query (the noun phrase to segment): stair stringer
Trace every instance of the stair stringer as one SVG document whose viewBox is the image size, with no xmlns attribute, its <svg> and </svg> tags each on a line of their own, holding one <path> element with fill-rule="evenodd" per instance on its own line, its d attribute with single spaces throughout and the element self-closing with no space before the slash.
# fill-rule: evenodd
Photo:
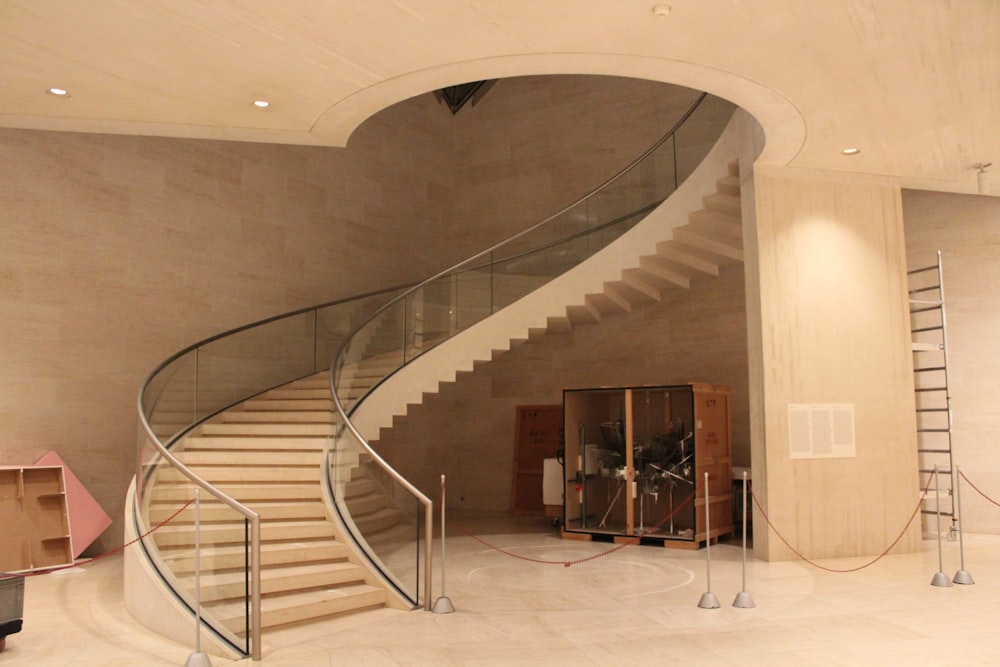
<svg viewBox="0 0 1000 667">
<path fill-rule="evenodd" d="M 546 329 L 550 318 L 565 318 L 569 306 L 583 303 L 584 295 L 603 292 L 606 283 L 620 281 L 624 270 L 639 266 L 639 258 L 652 252 L 658 243 L 673 240 L 673 230 L 688 224 L 690 214 L 703 208 L 704 198 L 717 192 L 717 181 L 729 173 L 729 165 L 737 160 L 744 142 L 742 113 L 737 111 L 707 156 L 677 190 L 639 223 L 614 242 L 577 266 L 487 318 L 464 330 L 418 357 L 392 375 L 358 406 L 351 418 L 352 423 L 367 440 L 377 439 L 381 429 L 392 427 L 394 416 L 406 414 L 408 405 L 421 403 L 424 394 L 437 393 L 440 383 L 454 381 L 458 372 L 473 370 L 475 362 L 489 361 L 496 351 L 507 351 L 514 340 L 526 338 L 532 329 Z"/>
</svg>

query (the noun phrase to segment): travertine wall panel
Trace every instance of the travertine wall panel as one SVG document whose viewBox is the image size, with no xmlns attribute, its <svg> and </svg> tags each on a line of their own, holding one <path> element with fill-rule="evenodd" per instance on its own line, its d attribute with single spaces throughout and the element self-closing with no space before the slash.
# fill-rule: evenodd
<svg viewBox="0 0 1000 667">
<path fill-rule="evenodd" d="M 912 369 L 906 299 L 905 258 L 899 189 L 886 184 L 840 181 L 833 176 L 796 170 L 756 167 L 755 174 L 757 257 L 750 258 L 760 283 L 748 285 L 748 298 L 760 303 L 760 331 L 750 330 L 750 350 L 760 371 L 763 425 L 754 425 L 753 465 L 754 486 L 777 530 L 805 557 L 816 558 L 878 554 L 894 541 L 915 507 L 917 486 Z M 849 404 L 853 405 L 856 456 L 843 458 L 791 458 L 788 413 L 792 404 Z M 795 557 L 770 530 L 755 532 L 755 552 L 771 561 Z M 913 523 L 897 548 L 912 551 L 919 543 L 919 526 Z"/>
<path fill-rule="evenodd" d="M 1000 296 L 1000 198 L 915 191 L 903 191 L 903 203 L 908 261 L 911 269 L 935 264 L 937 249 L 942 253 L 948 331 L 949 383 L 953 416 L 953 449 L 955 462 L 974 484 L 993 499 L 1000 499 L 1000 460 L 996 453 L 1000 435 L 1000 414 L 995 407 L 1000 399 L 1000 355 L 996 343 L 1000 329 L 1000 308 L 997 304 Z M 999 533 L 998 508 L 968 486 L 962 484 L 963 527 L 970 532 Z"/>
<path fill-rule="evenodd" d="M 478 239 L 500 242 L 513 230 L 521 230 L 557 212 L 622 169 L 671 129 L 698 97 L 697 91 L 643 80 L 612 77 L 568 76 L 560 77 L 518 77 L 499 81 L 476 105 L 463 109 L 454 119 L 454 147 L 461 165 L 456 174 L 455 235 L 471 241 L 470 252 L 481 250 Z"/>
</svg>

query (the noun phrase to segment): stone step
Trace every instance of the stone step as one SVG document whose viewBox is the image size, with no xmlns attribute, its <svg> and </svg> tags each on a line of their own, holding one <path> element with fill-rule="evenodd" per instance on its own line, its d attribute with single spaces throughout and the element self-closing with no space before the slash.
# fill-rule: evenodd
<svg viewBox="0 0 1000 667">
<path fill-rule="evenodd" d="M 689 226 L 674 229 L 674 241 L 686 246 L 697 249 L 722 258 L 742 262 L 743 260 L 742 241 L 725 239 L 725 241 L 700 234 Z"/>
<path fill-rule="evenodd" d="M 737 195 L 732 195 L 721 192 L 717 192 L 703 197 L 705 208 L 726 213 L 737 216 L 741 216 L 741 197 Z"/>
<path fill-rule="evenodd" d="M 277 452 L 282 451 L 295 451 L 322 452 L 330 441 L 330 436 L 295 436 L 291 437 L 245 436 L 227 435 L 229 436 L 190 436 L 184 440 L 184 448 L 180 455 L 183 459 L 185 453 L 208 450 L 216 451 L 225 450 L 253 450 Z"/>
<path fill-rule="evenodd" d="M 397 508 L 384 507 L 369 514 L 362 515 L 352 514 L 352 517 L 359 530 L 365 535 L 376 533 L 386 530 L 402 522 L 404 517 Z"/>
<path fill-rule="evenodd" d="M 293 411 L 297 410 L 306 411 L 322 411 L 333 412 L 335 408 L 332 396 L 324 399 L 270 399 L 256 398 L 247 401 L 240 405 L 244 411 Z"/>
<path fill-rule="evenodd" d="M 261 624 L 264 629 L 276 627 L 383 606 L 386 600 L 386 591 L 366 584 L 358 584 L 330 589 L 267 596 L 262 601 Z M 223 601 L 206 605 L 209 613 L 237 635 L 244 635 L 246 610 L 242 602 Z"/>
<path fill-rule="evenodd" d="M 255 467 L 205 466 L 191 465 L 190 468 L 198 475 L 214 484 L 223 483 L 278 483 L 299 482 L 320 483 L 320 466 L 275 468 L 271 467 Z M 189 480 L 178 470 L 171 468 L 164 468 L 158 472 L 158 483 L 174 483 L 189 484 Z"/>
<path fill-rule="evenodd" d="M 282 521 L 268 522 L 261 527 L 261 542 L 307 541 L 315 539 L 330 539 L 334 534 L 334 526 L 326 521 L 307 520 L 309 521 Z M 242 522 L 227 522 L 216 524 L 202 524 L 201 529 L 201 543 L 206 546 L 246 544 L 246 532 Z M 153 535 L 156 544 L 165 548 L 185 546 L 191 546 L 195 543 L 193 526 L 185 525 L 175 525 L 171 523 L 160 528 Z"/>
<path fill-rule="evenodd" d="M 240 451 L 233 451 L 227 448 L 185 450 L 178 455 L 179 459 L 190 467 L 209 466 L 240 467 L 270 466 L 285 467 L 306 466 L 315 468 L 322 464 L 324 459 L 322 449 L 314 447 L 307 451 L 296 450 L 278 451 L 236 448 Z M 209 481 L 214 477 L 208 476 Z"/>
<path fill-rule="evenodd" d="M 741 194 L 740 178 L 737 172 L 736 174 L 731 174 L 717 181 L 717 189 L 720 193 L 739 197 Z"/>
<path fill-rule="evenodd" d="M 676 269 L 693 278 L 701 276 L 717 277 L 719 273 L 720 263 L 716 257 L 707 253 L 682 246 L 672 240 L 657 244 L 655 259 Z"/>
<path fill-rule="evenodd" d="M 314 501 L 291 502 L 287 501 L 256 501 L 251 508 L 260 515 L 262 521 L 291 520 L 324 520 L 328 517 L 326 507 L 322 502 Z M 195 520 L 195 507 L 190 506 L 174 516 L 178 508 L 178 502 L 160 502 L 154 489 L 149 515 L 151 523 L 158 524 L 172 517 L 170 525 L 192 525 Z M 213 499 L 209 501 L 202 501 L 200 508 L 200 520 L 205 523 L 230 521 L 238 519 L 242 516 L 232 508 L 218 500 Z"/>
<path fill-rule="evenodd" d="M 334 588 L 347 585 L 364 584 L 366 572 L 361 566 L 346 562 L 264 568 L 261 573 L 261 595 L 270 596 L 320 588 Z M 246 593 L 246 573 L 242 571 L 226 572 L 215 572 L 208 570 L 201 575 L 201 599 L 203 604 L 227 600 L 244 600 Z M 194 585 L 193 576 L 189 581 L 189 587 Z"/>
<path fill-rule="evenodd" d="M 322 490 L 319 484 L 311 483 L 290 484 L 268 483 L 247 484 L 233 483 L 219 483 L 213 485 L 227 495 L 245 504 L 260 501 L 284 500 L 289 501 L 322 500 Z M 178 484 L 158 484 L 153 487 L 150 497 L 152 503 L 185 502 L 194 496 L 190 485 Z M 202 491 L 201 500 L 203 505 L 207 502 L 218 502 L 208 494 Z"/>
<path fill-rule="evenodd" d="M 689 217 L 689 225 L 700 232 L 715 235 L 719 235 L 727 239 L 732 238 L 742 241 L 743 234 L 741 217 L 726 213 L 705 209 L 692 213 Z"/>
<path fill-rule="evenodd" d="M 309 423 L 206 423 L 200 427 L 200 435 L 208 436 L 217 435 L 245 435 L 290 436 L 329 436 L 334 434 L 334 425 L 330 423 L 313 424 Z"/>
<path fill-rule="evenodd" d="M 261 545 L 261 559 L 262 567 L 267 567 L 308 563 L 319 563 L 343 561 L 349 557 L 350 551 L 347 545 L 334 539 L 277 542 Z M 248 547 L 241 543 L 236 545 L 208 547 L 202 548 L 201 567 L 204 571 L 242 570 L 248 567 Z M 194 572 L 195 560 L 192 551 L 187 545 L 172 547 L 160 546 L 161 555 L 175 574 L 182 576 Z"/>
<path fill-rule="evenodd" d="M 329 387 L 321 388 L 303 388 L 288 387 L 284 388 L 272 389 L 259 397 L 266 400 L 271 399 L 281 400 L 282 399 L 319 399 L 331 397 L 331 391 Z"/>
<path fill-rule="evenodd" d="M 285 424 L 290 423 L 332 423 L 335 412 L 331 410 L 302 410 L 298 411 L 286 410 L 231 410 L 220 415 L 217 421 L 221 423 L 248 422 L 257 422 Z"/>
</svg>

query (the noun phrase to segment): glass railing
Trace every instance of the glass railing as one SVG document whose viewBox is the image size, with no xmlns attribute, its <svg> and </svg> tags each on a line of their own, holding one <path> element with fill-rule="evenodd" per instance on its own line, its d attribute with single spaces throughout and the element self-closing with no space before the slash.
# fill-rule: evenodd
<svg viewBox="0 0 1000 667">
<path fill-rule="evenodd" d="M 387 451 L 385 461 L 350 421 L 350 415 L 379 384 L 415 358 L 585 261 L 629 230 L 671 194 L 697 167 L 722 133 L 736 107 L 724 100 L 704 95 L 662 139 L 621 172 L 584 197 L 548 219 L 401 294 L 379 309 L 346 340 L 333 363 L 331 375 L 335 402 L 344 422 L 335 439 L 328 466 L 334 501 L 354 532 L 355 540 L 387 578 L 416 605 L 420 603 L 423 576 L 423 606 L 430 605 L 430 501 L 393 467 L 399 460 Z M 382 508 L 385 522 L 363 520 L 372 507 Z M 387 540 L 385 526 L 394 514 L 396 538 Z M 356 492 L 363 485 L 366 494 Z"/>
<path fill-rule="evenodd" d="M 403 289 L 396 288 L 293 312 L 205 340 L 171 357 L 150 375 L 140 391 L 138 400 L 139 418 L 135 495 L 136 532 L 141 535 L 180 509 L 182 513 L 141 541 L 150 561 L 175 596 L 192 610 L 196 598 L 190 565 L 195 533 L 190 509 L 183 506 L 194 497 L 194 488 L 202 488 L 202 569 L 205 574 L 200 589 L 203 619 L 219 639 L 245 655 L 257 655 L 259 640 L 259 569 L 247 565 L 259 562 L 260 536 L 258 515 L 202 478 L 195 463 L 183 464 L 177 457 L 185 448 L 185 435 L 205 420 L 238 403 L 276 387 L 329 369 L 330 360 L 348 333 Z"/>
</svg>

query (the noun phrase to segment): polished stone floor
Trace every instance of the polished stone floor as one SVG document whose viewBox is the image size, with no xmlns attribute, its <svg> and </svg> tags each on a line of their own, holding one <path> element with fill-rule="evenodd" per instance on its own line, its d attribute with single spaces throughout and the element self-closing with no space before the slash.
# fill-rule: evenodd
<svg viewBox="0 0 1000 667">
<path fill-rule="evenodd" d="M 852 574 L 829 573 L 802 562 L 768 563 L 750 560 L 747 588 L 756 606 L 750 610 L 731 606 L 741 587 L 741 552 L 736 542 L 712 546 L 711 587 L 722 605 L 716 610 L 697 606 L 706 588 L 705 551 L 687 552 L 648 546 L 625 548 L 567 568 L 558 562 L 602 555 L 612 544 L 562 540 L 541 519 L 472 521 L 465 526 L 510 553 L 557 564 L 538 563 L 498 552 L 467 536 L 448 536 L 446 592 L 458 610 L 453 615 L 385 610 L 279 631 L 265 637 L 262 665 L 272 667 L 435 665 L 611 665 L 911 665 L 1000 665 L 1000 535 L 967 535 L 965 563 L 977 583 L 946 588 L 929 585 L 938 567 L 937 542 L 926 541 L 922 553 L 886 557 L 871 567 Z M 74 569 L 26 580 L 23 632 L 9 636 L 0 665 L 40 667 L 183 665 L 192 649 L 160 638 L 131 620 L 122 603 L 122 561 L 119 555 Z M 944 570 L 951 576 L 959 566 L 959 544 L 945 541 Z M 864 563 L 864 559 L 824 561 L 827 566 L 845 568 Z M 212 665 L 252 665 L 251 660 L 239 661 L 212 656 Z"/>
</svg>

